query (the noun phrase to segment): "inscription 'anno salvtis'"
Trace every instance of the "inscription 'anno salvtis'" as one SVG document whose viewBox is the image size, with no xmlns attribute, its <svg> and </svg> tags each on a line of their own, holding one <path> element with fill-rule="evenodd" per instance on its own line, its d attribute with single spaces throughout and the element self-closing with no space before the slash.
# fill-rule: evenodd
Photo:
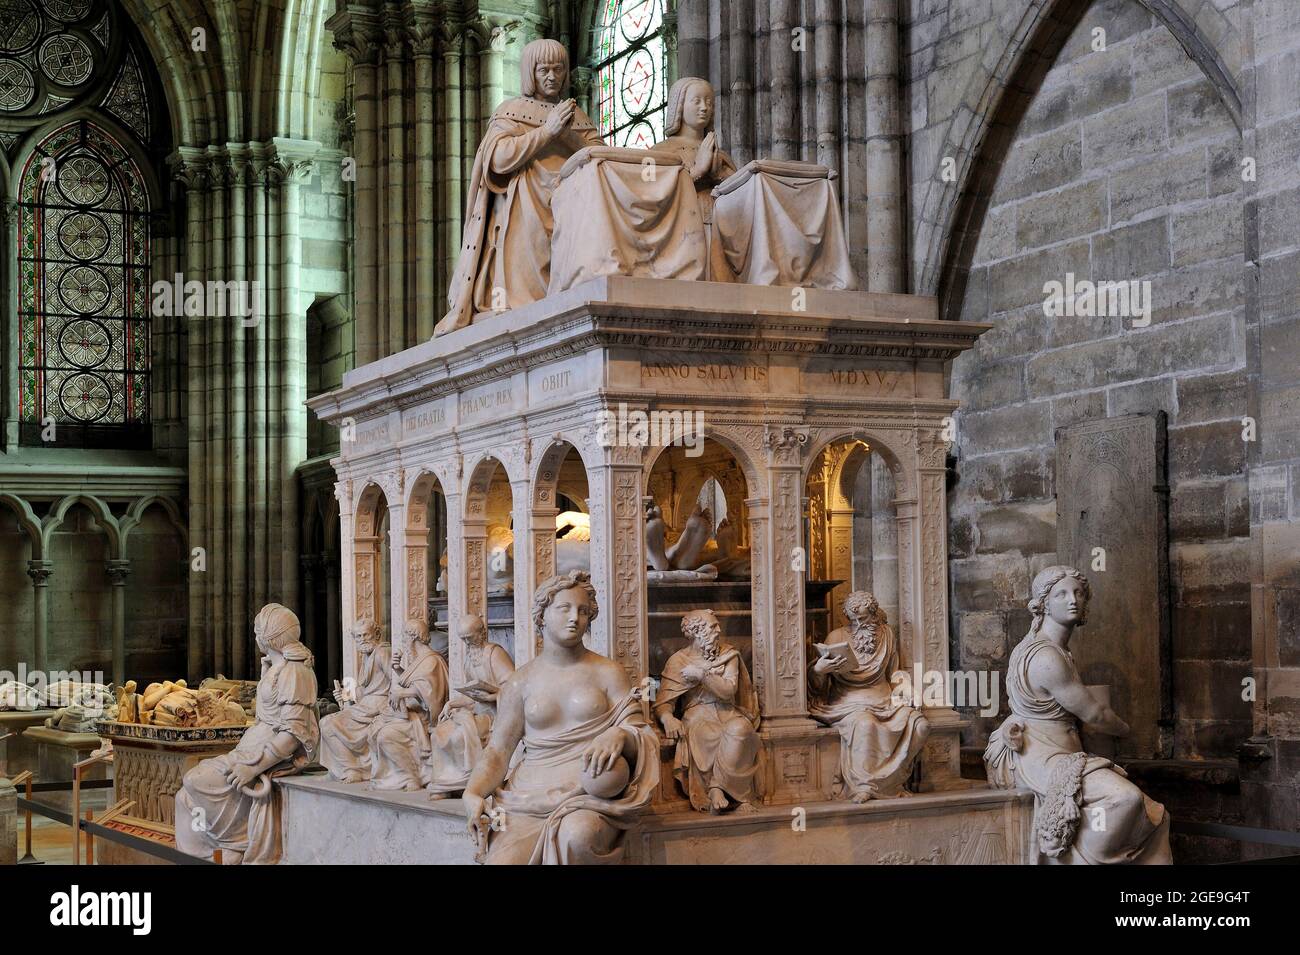
<svg viewBox="0 0 1300 955">
<path fill-rule="evenodd" d="M 767 382 L 768 370 L 766 366 L 750 363 L 710 363 L 698 365 L 666 362 L 649 362 L 642 365 L 642 379 L 666 379 L 678 381 L 721 382 L 742 382 L 763 383 Z"/>
</svg>

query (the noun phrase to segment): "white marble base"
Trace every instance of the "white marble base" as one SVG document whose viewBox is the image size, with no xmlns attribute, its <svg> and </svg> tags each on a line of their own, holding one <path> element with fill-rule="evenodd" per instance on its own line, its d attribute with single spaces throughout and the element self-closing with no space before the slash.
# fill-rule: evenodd
<svg viewBox="0 0 1300 955">
<path fill-rule="evenodd" d="M 862 806 L 842 801 L 765 808 L 756 814 L 712 816 L 689 811 L 647 815 L 628 835 L 626 863 L 635 864 L 1027 864 L 1033 809 L 1032 794 L 983 788 L 871 802 Z M 319 776 L 299 776 L 278 781 L 285 795 L 285 863 L 299 864 L 470 864 L 474 854 L 459 800 L 430 801 L 425 793 L 379 793 Z"/>
<path fill-rule="evenodd" d="M 429 800 L 427 792 L 372 792 L 363 784 L 347 784 L 319 775 L 284 778 L 276 782 L 284 794 L 284 862 L 290 864 L 473 864 L 475 849 L 469 835 L 460 800 Z"/>
</svg>

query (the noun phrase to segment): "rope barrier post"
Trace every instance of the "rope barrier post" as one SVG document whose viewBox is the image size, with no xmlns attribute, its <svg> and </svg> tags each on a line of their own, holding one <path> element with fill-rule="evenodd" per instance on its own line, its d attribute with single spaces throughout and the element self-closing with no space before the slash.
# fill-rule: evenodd
<svg viewBox="0 0 1300 955">
<path fill-rule="evenodd" d="M 25 821 L 25 851 L 23 856 L 18 860 L 18 864 L 36 864 L 40 862 L 32 854 L 32 811 L 27 807 L 24 811 Z M 24 788 L 25 799 L 30 802 L 32 798 L 32 785 L 33 775 L 32 771 L 28 770 L 19 774 L 12 781 L 16 789 L 21 784 Z"/>
<path fill-rule="evenodd" d="M 87 842 L 86 865 L 94 865 L 94 835 L 89 831 L 87 831 Z M 93 809 L 87 809 L 85 813 L 85 818 L 87 822 L 93 822 Z"/>
<path fill-rule="evenodd" d="M 104 751 L 100 750 L 93 753 L 85 759 L 73 764 L 72 800 L 73 852 L 73 865 L 80 865 L 80 838 L 82 829 L 80 807 L 81 782 L 83 769 L 101 761 L 112 761 L 112 750 Z"/>
</svg>

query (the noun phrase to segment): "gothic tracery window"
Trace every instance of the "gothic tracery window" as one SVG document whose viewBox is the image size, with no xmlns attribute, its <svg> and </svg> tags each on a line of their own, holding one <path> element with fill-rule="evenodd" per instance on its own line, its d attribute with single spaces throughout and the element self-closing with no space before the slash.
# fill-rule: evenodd
<svg viewBox="0 0 1300 955">
<path fill-rule="evenodd" d="M 148 446 L 150 409 L 150 195 L 138 155 L 158 160 L 164 140 L 154 88 L 140 64 L 148 62 L 133 29 L 114 0 L 1 0 L 0 5 L 0 145 L 17 171 L 17 271 L 18 329 L 18 402 L 21 444 L 99 447 Z"/>
<path fill-rule="evenodd" d="M 595 54 L 596 120 L 601 136 L 612 145 L 640 148 L 649 147 L 662 138 L 667 90 L 663 28 L 663 0 L 602 0 L 595 35 Z"/>
</svg>

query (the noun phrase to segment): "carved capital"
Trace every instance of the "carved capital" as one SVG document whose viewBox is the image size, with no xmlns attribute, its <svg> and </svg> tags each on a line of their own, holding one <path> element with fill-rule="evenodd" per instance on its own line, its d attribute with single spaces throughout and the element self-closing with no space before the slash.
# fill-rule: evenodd
<svg viewBox="0 0 1300 955">
<path fill-rule="evenodd" d="M 517 20 L 509 20 L 499 17 L 482 17 L 466 22 L 466 31 L 473 33 L 478 38 L 480 54 L 504 52 L 506 46 L 517 39 L 521 22 Z"/>
<path fill-rule="evenodd" d="M 570 81 L 571 93 L 580 98 L 585 98 L 590 91 L 593 80 L 593 72 L 590 67 L 579 66 L 572 69 L 570 75 Z"/>
<path fill-rule="evenodd" d="M 678 50 L 678 14 L 676 9 L 668 9 L 663 12 L 662 20 L 663 24 L 661 34 L 666 50 L 672 54 Z"/>
<path fill-rule="evenodd" d="M 48 560 L 28 560 L 27 573 L 36 587 L 42 587 L 46 586 L 49 578 L 54 572 L 53 562 Z"/>
<path fill-rule="evenodd" d="M 4 199 L 0 204 L 0 218 L 4 227 L 8 228 L 16 223 L 19 209 L 19 205 L 17 201 L 13 199 Z"/>
<path fill-rule="evenodd" d="M 334 47 L 347 55 L 356 66 L 373 66 L 377 64 L 382 43 L 382 32 L 372 17 L 361 17 L 344 10 L 330 20 L 326 26 L 332 30 Z"/>
<path fill-rule="evenodd" d="M 436 51 L 442 32 L 433 17 L 428 15 L 418 15 L 406 23 L 405 27 L 407 39 L 413 52 L 416 56 L 432 56 Z"/>
<path fill-rule="evenodd" d="M 807 430 L 787 426 L 767 427 L 764 436 L 764 444 L 767 448 L 773 464 L 782 465 L 799 465 L 804 449 L 809 443 L 809 434 Z"/>
<path fill-rule="evenodd" d="M 336 482 L 334 486 L 334 495 L 339 504 L 341 513 L 346 514 L 350 514 L 352 509 L 353 491 L 353 484 L 351 478 L 342 480 Z"/>
<path fill-rule="evenodd" d="M 131 572 L 130 559 L 112 559 L 107 562 L 106 567 L 106 573 L 112 586 L 124 586 L 127 578 Z"/>
<path fill-rule="evenodd" d="M 401 24 L 389 23 L 384 26 L 383 57 L 385 62 L 399 61 L 405 58 L 407 39 L 407 32 Z"/>
<path fill-rule="evenodd" d="M 222 156 L 213 156 L 208 165 L 208 180 L 213 189 L 223 189 L 232 182 L 234 175 L 234 169 L 228 157 Z"/>
<path fill-rule="evenodd" d="M 176 161 L 172 168 L 172 177 L 188 191 L 201 191 L 207 188 L 209 180 L 208 161 L 195 158 L 190 158 Z"/>
</svg>

